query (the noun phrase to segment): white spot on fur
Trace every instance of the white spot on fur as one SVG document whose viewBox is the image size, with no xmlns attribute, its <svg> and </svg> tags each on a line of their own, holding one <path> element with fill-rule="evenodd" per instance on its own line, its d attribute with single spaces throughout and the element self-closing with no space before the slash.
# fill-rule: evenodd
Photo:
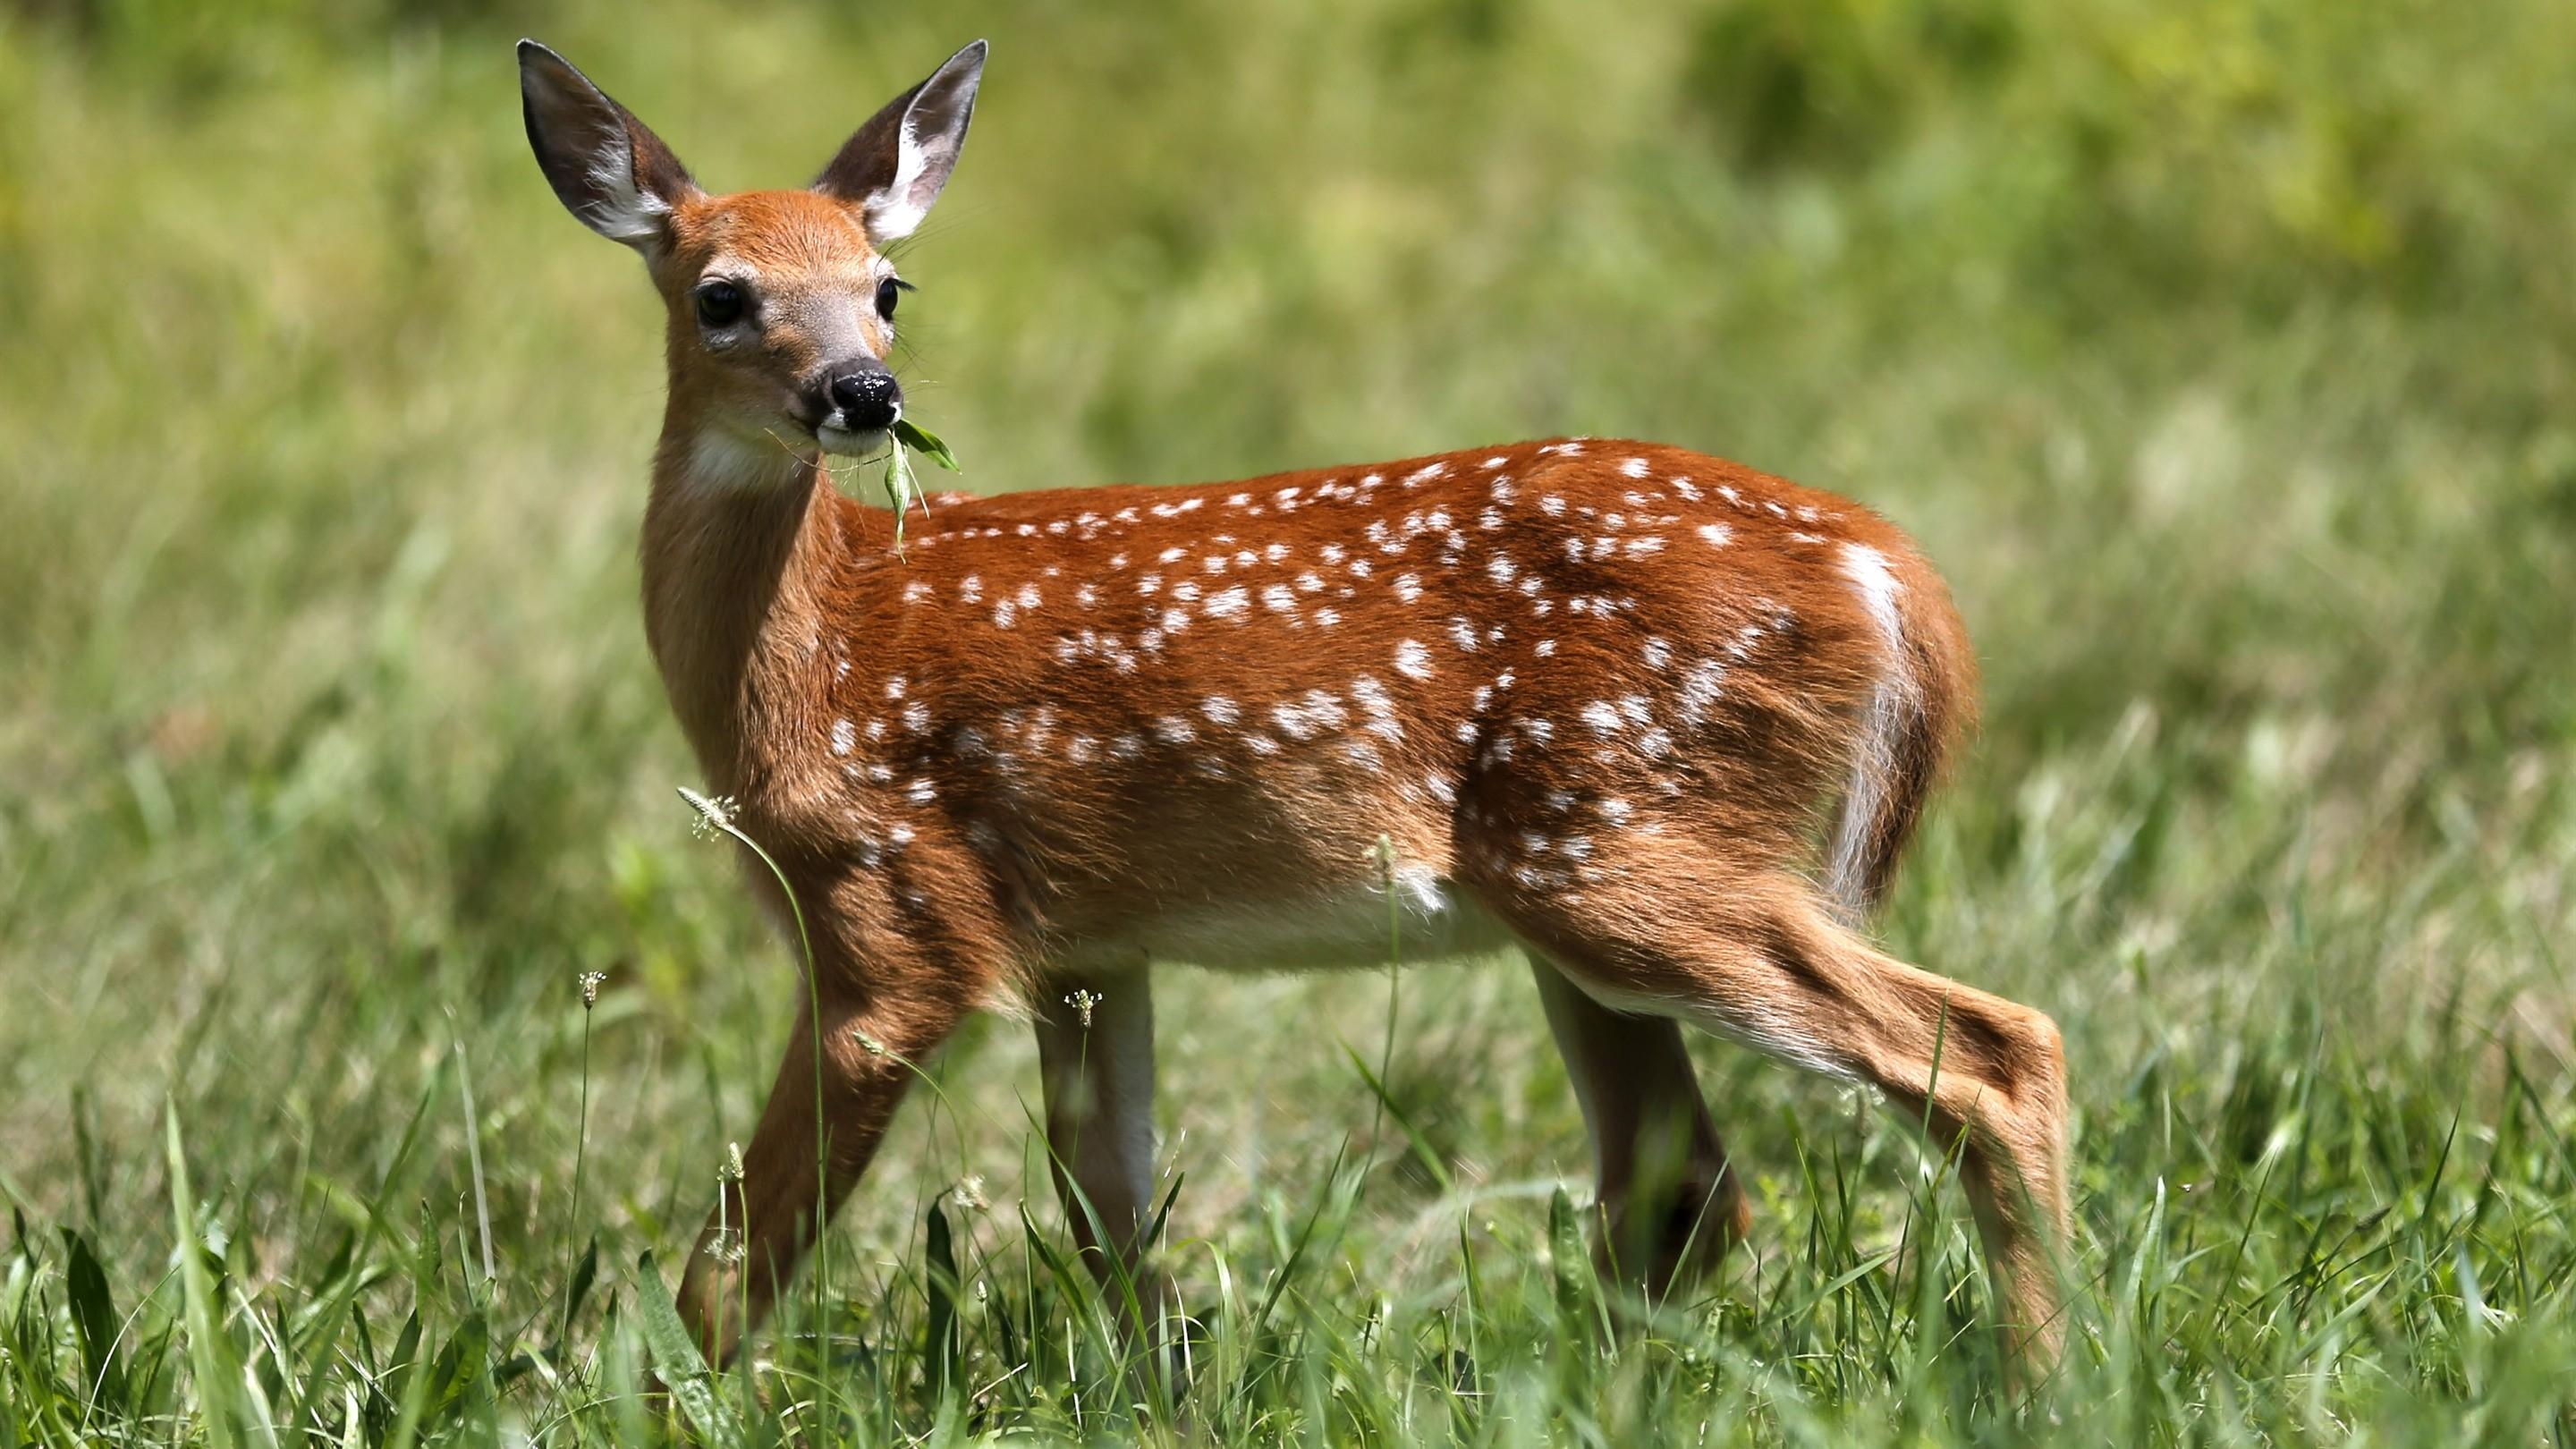
<svg viewBox="0 0 2576 1449">
<path fill-rule="evenodd" d="M 1310 690 L 1296 702 L 1275 704 L 1270 711 L 1270 716 L 1281 732 L 1294 740 L 1304 740 L 1324 731 L 1340 728 L 1349 718 L 1336 697 L 1320 690 Z"/>
<path fill-rule="evenodd" d="M 1722 693 L 1722 683 L 1727 671 L 1722 661 L 1712 658 L 1701 661 L 1688 672 L 1679 693 L 1680 714 L 1685 722 L 1695 726 L 1704 722 L 1710 709 Z"/>
</svg>

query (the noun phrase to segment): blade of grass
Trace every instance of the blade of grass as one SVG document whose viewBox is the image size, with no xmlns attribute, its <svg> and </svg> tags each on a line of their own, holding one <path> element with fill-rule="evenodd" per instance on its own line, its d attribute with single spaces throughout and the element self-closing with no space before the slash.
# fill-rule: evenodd
<svg viewBox="0 0 2576 1449">
<path fill-rule="evenodd" d="M 669 1291 L 660 1276 L 652 1252 L 641 1255 L 637 1267 L 637 1298 L 641 1328 L 652 1367 L 699 1436 L 715 1449 L 743 1449 L 747 1442 L 743 1424 L 732 1405 L 716 1389 L 711 1372 L 695 1340 L 681 1320 Z"/>
<path fill-rule="evenodd" d="M 239 1371 L 228 1340 L 221 1335 L 213 1283 L 204 1263 L 195 1202 L 191 1190 L 175 1103 L 165 1103 L 166 1150 L 174 1224 L 179 1254 L 190 1363 L 197 1387 L 200 1417 L 210 1449 L 229 1449 L 237 1442 L 236 1403 Z"/>
</svg>

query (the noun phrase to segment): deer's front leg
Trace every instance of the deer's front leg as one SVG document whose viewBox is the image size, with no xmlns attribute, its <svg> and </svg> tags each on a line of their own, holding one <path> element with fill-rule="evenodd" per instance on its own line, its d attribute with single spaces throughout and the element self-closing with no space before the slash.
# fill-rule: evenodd
<svg viewBox="0 0 2576 1449">
<path fill-rule="evenodd" d="M 1052 1172 L 1086 1262 L 1105 1287 L 1116 1293 L 1116 1267 L 1128 1270 L 1139 1308 L 1150 1322 L 1168 1306 L 1161 1278 L 1143 1266 L 1144 1236 L 1152 1209 L 1154 1075 L 1152 1006 L 1148 972 L 1140 968 L 1116 973 L 1067 975 L 1051 978 L 1036 1021 Z"/>
<path fill-rule="evenodd" d="M 764 1320 L 817 1233 L 863 1174 L 919 1065 L 957 1026 L 965 1009 L 943 995 L 878 994 L 866 1001 L 839 998 L 824 995 L 819 1054 L 812 1009 L 802 1011 L 744 1161 L 743 1180 L 723 1185 L 720 1204 L 702 1231 L 677 1298 L 683 1321 L 692 1326 L 711 1364 L 727 1363 L 744 1336 Z M 825 1131 L 817 1142 L 818 1102 Z"/>
</svg>

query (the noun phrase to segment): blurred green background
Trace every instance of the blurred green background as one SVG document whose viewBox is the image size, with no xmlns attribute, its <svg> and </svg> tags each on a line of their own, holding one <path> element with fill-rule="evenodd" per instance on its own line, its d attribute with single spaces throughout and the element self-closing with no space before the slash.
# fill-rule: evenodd
<svg viewBox="0 0 2576 1449">
<path fill-rule="evenodd" d="M 365 1199 L 399 1223 L 462 1211 L 470 1169 L 452 1073 L 470 1060 L 503 1296 L 552 1292 L 571 1240 L 681 1250 L 727 1139 L 747 1136 L 797 985 L 721 853 L 692 843 L 672 787 L 695 781 L 640 636 L 633 548 L 660 399 L 659 312 L 633 259 L 564 216 L 525 151 L 509 42 L 534 33 L 646 118 L 714 189 L 800 184 L 876 105 L 978 34 L 995 46 L 965 162 L 905 266 L 904 384 L 980 490 L 1221 477 L 1567 432 L 1667 439 L 1856 496 L 1912 529 L 1951 578 L 1988 672 L 1988 725 L 1884 925 L 1908 956 L 2057 1014 L 2075 1070 L 2087 1236 L 2107 1318 L 2144 1232 L 2239 1248 L 2173 1272 L 2202 1330 L 2137 1338 L 2174 1395 L 2268 1434 L 2504 1394 L 2464 1302 L 2564 1346 L 2569 1263 L 2576 620 L 2576 9 L 2558 1 L 1421 0 L 1181 5 L 497 5 L 478 0 L 8 0 L 0 22 L 0 1187 L 20 1213 L 17 1303 L 47 1302 L 64 1226 L 93 1242 L 121 1305 L 171 1291 L 166 1098 L 244 1294 L 295 1294 Z M 1342 1251 L 1351 1279 L 1439 1296 L 1430 1257 L 1470 1229 L 1535 1262 L 1542 1184 L 1584 1171 L 1581 1127 L 1516 966 L 1409 975 L 1391 1083 L 1452 1189 L 1394 1146 Z M 1165 1139 L 1189 1181 L 1175 1223 L 1260 1255 L 1263 1205 L 1303 1200 L 1372 1109 L 1335 1036 L 1369 1050 L 1386 1010 L 1382 977 L 1216 981 L 1176 975 L 1164 989 Z M 1711 1047 L 1704 1076 L 1758 1185 L 1764 1273 L 1802 1273 L 1812 1154 L 1863 1154 L 1847 1247 L 1897 1236 L 1912 1148 L 1839 1095 Z M 1053 1223 L 1026 1138 L 1035 1078 L 1018 1032 L 983 1030 L 947 1056 L 952 1119 L 914 1108 L 844 1227 L 854 1261 L 893 1260 L 931 1191 L 969 1171 Z M 2269 1278 L 2411 1222 L 2420 1282 L 2317 1277 L 2290 1322 Z M 574 979 L 610 973 L 594 1028 L 587 1221 L 564 1221 L 584 1023 Z M 1791 1319 L 1719 1317 L 1718 1341 L 1792 1361 Z M 2565 1392 L 2532 1381 L 2490 1423 L 2570 1428 Z M 2284 1357 L 2357 1300 L 2332 1363 Z M 419 1153 L 396 1148 L 428 1092 Z"/>
</svg>

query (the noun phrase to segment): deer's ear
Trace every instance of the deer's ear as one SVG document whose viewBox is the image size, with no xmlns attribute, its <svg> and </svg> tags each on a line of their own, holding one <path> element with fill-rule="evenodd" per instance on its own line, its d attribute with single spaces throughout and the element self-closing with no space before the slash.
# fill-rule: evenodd
<svg viewBox="0 0 2576 1449">
<path fill-rule="evenodd" d="M 698 189 L 677 156 L 639 120 L 553 51 L 532 39 L 518 44 L 525 126 L 538 163 L 564 206 L 593 230 L 650 254 L 668 239 L 668 216 L 678 204 L 698 194 Z"/>
<path fill-rule="evenodd" d="M 882 243 L 909 235 L 925 216 L 953 172 L 969 125 L 987 53 L 987 43 L 979 39 L 959 50 L 927 79 L 894 99 L 854 133 L 813 184 L 816 191 L 860 206 L 871 241 Z"/>
</svg>

